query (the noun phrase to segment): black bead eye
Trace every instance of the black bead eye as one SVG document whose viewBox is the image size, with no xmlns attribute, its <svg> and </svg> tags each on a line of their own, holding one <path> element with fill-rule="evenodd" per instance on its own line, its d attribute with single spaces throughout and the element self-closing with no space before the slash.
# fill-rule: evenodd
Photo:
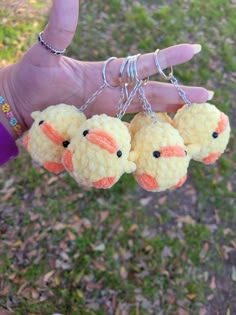
<svg viewBox="0 0 236 315">
<path fill-rule="evenodd" d="M 187 151 L 186 150 L 184 151 L 186 156 L 188 155 Z"/>
<path fill-rule="evenodd" d="M 160 151 L 155 151 L 154 150 L 153 155 L 155 158 L 159 158 L 161 155 Z"/>
<path fill-rule="evenodd" d="M 218 138 L 219 134 L 217 132 L 213 132 L 212 136 L 214 139 Z"/>
<path fill-rule="evenodd" d="M 117 155 L 119 159 L 122 155 L 122 151 L 120 150 L 116 152 L 118 153 L 117 154 Z"/>
<path fill-rule="evenodd" d="M 70 143 L 69 141 L 63 141 L 62 145 L 63 145 L 64 148 L 67 148 Z"/>
<path fill-rule="evenodd" d="M 89 132 L 89 130 L 85 130 L 83 133 L 83 137 L 84 135 L 86 137 Z"/>
<path fill-rule="evenodd" d="M 45 122 L 43 120 L 39 122 L 39 125 L 41 125 Z"/>
</svg>

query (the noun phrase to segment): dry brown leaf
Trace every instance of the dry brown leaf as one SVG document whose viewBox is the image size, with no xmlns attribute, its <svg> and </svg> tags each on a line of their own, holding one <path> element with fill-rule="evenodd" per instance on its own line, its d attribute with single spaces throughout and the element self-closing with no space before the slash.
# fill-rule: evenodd
<svg viewBox="0 0 236 315">
<path fill-rule="evenodd" d="M 215 276 L 212 276 L 210 284 L 210 288 L 213 290 L 217 289 L 216 288 L 216 281 Z"/>
<path fill-rule="evenodd" d="M 12 312 L 10 312 L 4 309 L 0 308 L 0 315 L 12 315 Z"/>
<path fill-rule="evenodd" d="M 197 295 L 195 294 L 187 294 L 187 298 L 192 301 L 196 299 Z"/>
<path fill-rule="evenodd" d="M 100 224 L 104 222 L 108 217 L 109 215 L 109 211 L 103 211 L 99 212 L 99 222 Z"/>
<path fill-rule="evenodd" d="M 54 227 L 53 225 L 53 230 L 58 231 L 66 229 L 68 226 L 69 225 L 59 222 L 57 223 L 55 223 Z"/>
<path fill-rule="evenodd" d="M 84 298 L 84 295 L 82 291 L 80 290 L 76 290 L 76 294 L 80 299 Z"/>
<path fill-rule="evenodd" d="M 92 225 L 89 219 L 85 218 L 84 217 L 81 221 L 83 227 L 85 227 L 87 229 L 91 229 Z"/>
<path fill-rule="evenodd" d="M 76 237 L 76 235 L 70 231 L 68 231 L 67 234 L 70 241 L 75 241 Z"/>
<path fill-rule="evenodd" d="M 223 245 L 221 249 L 222 249 L 222 254 L 225 260 L 228 260 L 229 258 L 229 253 L 234 250 L 234 248 L 224 245 Z"/>
<path fill-rule="evenodd" d="M 202 308 L 199 313 L 199 315 L 207 315 L 207 311 L 206 308 Z"/>
<path fill-rule="evenodd" d="M 107 263 L 104 261 L 94 261 L 94 265 L 95 269 L 100 270 L 98 271 L 104 272 L 107 268 Z"/>
<path fill-rule="evenodd" d="M 178 315 L 190 315 L 189 312 L 187 312 L 184 308 L 180 307 L 178 309 Z"/>
<path fill-rule="evenodd" d="M 53 270 L 47 273 L 43 276 L 43 281 L 46 285 L 55 273 L 55 270 Z"/>
<path fill-rule="evenodd" d="M 138 230 L 138 225 L 137 224 L 133 224 L 129 229 L 128 231 L 131 233 L 136 232 L 134 231 Z"/>
<path fill-rule="evenodd" d="M 145 248 L 145 252 L 149 253 L 153 253 L 154 252 L 154 248 L 150 245 L 147 245 Z"/>
<path fill-rule="evenodd" d="M 207 254 L 209 250 L 209 244 L 208 243 L 204 243 L 203 247 L 199 255 L 200 259 L 203 260 L 205 259 Z"/>
<path fill-rule="evenodd" d="M 227 189 L 229 192 L 233 192 L 233 187 L 231 182 L 227 182 Z"/>
<path fill-rule="evenodd" d="M 77 193 L 75 194 L 73 194 L 67 197 L 68 200 L 70 201 L 74 201 L 80 199 L 84 197 L 84 194 L 80 193 L 79 194 Z"/>
<path fill-rule="evenodd" d="M 86 290 L 91 291 L 96 290 L 101 288 L 101 283 L 99 283 L 89 282 L 88 284 L 87 282 L 86 289 Z"/>
<path fill-rule="evenodd" d="M 146 206 L 152 201 L 152 197 L 150 196 L 149 196 L 145 198 L 141 198 L 140 200 L 140 204 L 145 207 Z"/>
<path fill-rule="evenodd" d="M 167 200 L 167 196 L 162 196 L 164 197 L 160 197 L 157 202 L 158 202 L 159 205 L 163 205 L 166 201 Z"/>
<path fill-rule="evenodd" d="M 29 212 L 31 222 L 36 221 L 40 218 L 40 214 L 39 213 Z"/>
<path fill-rule="evenodd" d="M 105 251 L 105 245 L 106 244 L 102 243 L 96 246 L 94 246 L 92 245 L 94 251 L 102 252 Z"/>
<path fill-rule="evenodd" d="M 196 221 L 189 215 L 185 216 L 179 216 L 177 219 L 178 222 L 184 223 L 190 225 L 195 225 L 196 223 Z"/>
<path fill-rule="evenodd" d="M 217 210 L 216 209 L 215 214 L 214 216 L 217 224 L 221 224 L 220 223 L 219 211 Z"/>
<path fill-rule="evenodd" d="M 32 289 L 31 293 L 32 297 L 34 300 L 38 300 L 40 295 L 39 294 L 35 289 Z"/>
<path fill-rule="evenodd" d="M 124 266 L 121 266 L 120 271 L 120 275 L 123 280 L 126 280 L 128 276 L 128 272 Z"/>
<path fill-rule="evenodd" d="M 10 290 L 9 285 L 8 283 L 3 280 L 0 279 L 0 296 L 6 297 L 9 293 Z M 0 314 L 1 315 L 1 312 Z"/>
<path fill-rule="evenodd" d="M 47 185 L 50 185 L 55 182 L 59 180 L 59 177 L 55 176 L 52 177 L 51 176 L 47 182 Z"/>
<path fill-rule="evenodd" d="M 234 235 L 234 233 L 232 229 L 228 228 L 227 228 L 223 230 L 224 236 L 230 235 Z"/>
<path fill-rule="evenodd" d="M 169 293 L 167 296 L 167 300 L 169 304 L 174 304 L 176 301 L 176 294 L 173 292 Z"/>
<path fill-rule="evenodd" d="M 4 196 L 0 199 L 2 201 L 0 202 L 4 202 L 8 200 L 13 194 L 16 190 L 13 186 L 12 188 L 8 189 Z"/>
</svg>

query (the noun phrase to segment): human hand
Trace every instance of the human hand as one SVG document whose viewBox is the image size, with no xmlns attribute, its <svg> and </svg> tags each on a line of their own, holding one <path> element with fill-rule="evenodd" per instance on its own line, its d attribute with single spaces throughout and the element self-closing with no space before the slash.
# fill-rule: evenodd
<svg viewBox="0 0 236 315">
<path fill-rule="evenodd" d="M 32 123 L 31 112 L 37 110 L 41 110 L 51 105 L 61 103 L 72 104 L 80 107 L 103 83 L 102 71 L 104 62 L 86 62 L 77 60 L 63 56 L 57 56 L 52 54 L 38 42 L 33 45 L 19 62 L 9 67 L 5 72 L 5 91 L 8 91 L 6 98 L 17 112 L 18 119 L 26 129 L 30 127 Z M 43 39 L 53 47 L 60 49 L 66 48 L 71 42 L 75 33 L 78 21 L 79 4 L 79 0 L 54 0 L 49 22 L 43 33 Z M 145 94 L 147 98 L 152 105 L 154 111 L 174 111 L 183 105 L 183 101 L 178 94 L 174 86 L 168 83 L 156 82 L 151 81 L 144 88 Z M 200 45 L 181 44 L 161 50 L 158 54 L 158 59 L 162 69 L 189 61 L 199 51 Z M 85 114 L 89 117 L 95 114 L 104 113 L 113 116 L 117 114 L 120 95 L 120 89 L 106 87 L 102 93 L 87 108 Z M 139 78 L 143 79 L 158 72 L 154 60 L 154 53 L 148 53 L 140 56 L 137 66 Z M 213 94 L 204 88 L 198 87 L 183 87 L 183 88 L 191 102 L 204 102 L 211 98 Z M 108 64 L 106 73 L 107 81 L 113 86 L 119 86 L 119 73 L 123 58 L 113 60 Z M 142 110 L 142 105 L 137 96 L 132 102 L 127 112 L 137 112 Z"/>
</svg>

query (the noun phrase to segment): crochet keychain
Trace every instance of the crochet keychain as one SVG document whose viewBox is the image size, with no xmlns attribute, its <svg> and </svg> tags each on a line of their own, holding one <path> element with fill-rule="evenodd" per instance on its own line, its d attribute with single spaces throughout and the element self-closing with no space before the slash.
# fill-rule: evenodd
<svg viewBox="0 0 236 315">
<path fill-rule="evenodd" d="M 103 91 L 106 86 L 111 87 L 107 81 L 105 74 L 108 63 L 116 57 L 111 57 L 104 63 L 103 72 L 104 83 L 89 99 L 83 106 L 79 109 L 72 105 L 63 104 L 53 105 L 40 112 L 41 111 L 34 111 L 31 115 L 34 121 L 30 129 L 24 134 L 23 141 L 24 146 L 34 161 L 41 166 L 42 166 L 52 173 L 58 174 L 65 170 L 62 161 L 62 156 L 68 145 L 82 123 L 86 121 L 86 117 L 83 112 L 89 103 L 93 101 L 93 99 Z"/>
<path fill-rule="evenodd" d="M 154 113 L 145 95 L 142 85 L 139 85 L 138 92 L 144 109 L 144 113 L 138 113 L 132 120 L 130 124 L 130 130 L 132 137 L 130 159 L 135 162 L 136 166 L 134 176 L 140 186 L 146 190 L 154 192 L 166 190 L 167 189 L 180 187 L 185 181 L 187 177 L 187 170 L 189 163 L 189 158 L 182 138 L 177 130 L 172 125 L 171 119 L 165 113 Z M 139 80 L 136 74 L 136 80 L 139 81 Z"/>
<path fill-rule="evenodd" d="M 220 157 L 225 150 L 230 137 L 230 129 L 229 118 L 214 105 L 207 103 L 198 104 L 196 103 L 192 103 L 187 99 L 186 94 L 180 86 L 177 79 L 174 77 L 172 67 L 169 74 L 167 76 L 162 70 L 158 61 L 158 49 L 155 53 L 155 63 L 161 76 L 166 80 L 169 80 L 177 89 L 178 93 L 185 103 L 183 107 L 178 110 L 173 119 L 174 126 L 179 132 L 182 137 L 187 148 L 188 153 L 192 159 L 207 164 L 212 164 Z"/>
<path fill-rule="evenodd" d="M 101 188 L 105 189 L 110 188 L 115 184 L 124 173 L 132 173 L 136 168 L 135 163 L 129 160 L 129 155 L 131 147 L 131 137 L 127 125 L 120 120 L 124 116 L 120 113 L 115 117 L 111 117 L 105 114 L 96 115 L 85 121 L 80 127 L 63 155 L 62 162 L 65 168 L 76 181 L 81 186 Z M 104 83 L 98 91 L 94 93 L 92 97 L 79 109 L 84 110 L 102 91 L 107 86 L 113 87 L 107 83 L 105 67 L 104 66 L 103 77 Z"/>
<path fill-rule="evenodd" d="M 49 171 L 59 175 L 64 169 L 61 160 L 63 154 L 80 125 L 86 120 L 86 116 L 74 106 L 64 104 L 60 104 L 55 106 L 50 106 L 41 112 L 39 111 L 33 112 L 31 115 L 34 120 L 34 122 L 29 130 L 24 134 L 23 141 L 24 146 L 34 161 L 45 168 Z"/>
</svg>

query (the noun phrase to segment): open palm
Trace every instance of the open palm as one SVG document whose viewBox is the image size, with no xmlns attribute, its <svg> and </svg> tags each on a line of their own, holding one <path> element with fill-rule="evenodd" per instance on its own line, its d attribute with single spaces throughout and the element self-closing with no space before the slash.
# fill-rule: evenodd
<svg viewBox="0 0 236 315">
<path fill-rule="evenodd" d="M 17 111 L 27 129 L 32 123 L 31 112 L 37 110 L 42 110 L 48 106 L 60 103 L 72 104 L 79 107 L 103 84 L 102 69 L 105 62 L 84 62 L 63 56 L 57 56 L 52 54 L 37 42 L 29 50 L 19 62 L 11 67 L 8 76 L 13 101 L 17 106 Z M 54 0 L 49 22 L 43 33 L 44 40 L 52 46 L 58 49 L 64 49 L 71 43 L 78 23 L 79 0 Z M 120 94 L 119 84 L 118 80 L 120 67 L 123 59 L 119 58 L 110 62 L 107 67 L 107 79 L 111 85 L 117 86 L 117 88 L 112 88 L 106 87 L 102 93 L 89 106 L 86 111 L 87 116 L 91 116 L 96 113 L 106 113 L 109 115 L 115 115 L 118 111 L 117 107 Z M 149 82 L 145 87 L 145 93 L 150 102 L 153 106 L 153 110 L 164 111 L 173 111 L 180 107 L 183 103 L 176 90 L 173 86 L 167 83 L 157 82 Z M 186 62 L 192 58 L 196 52 L 196 45 L 182 44 L 161 50 L 158 55 L 160 64 L 163 69 Z M 155 65 L 153 53 L 147 53 L 140 57 L 138 63 L 138 72 L 140 79 L 150 76 L 156 73 L 157 69 Z M 184 87 L 190 101 L 201 102 L 205 102 L 209 97 L 209 93 L 206 89 L 198 87 Z M 137 98 L 133 100 L 128 112 L 136 112 L 142 109 L 140 102 Z"/>
</svg>

